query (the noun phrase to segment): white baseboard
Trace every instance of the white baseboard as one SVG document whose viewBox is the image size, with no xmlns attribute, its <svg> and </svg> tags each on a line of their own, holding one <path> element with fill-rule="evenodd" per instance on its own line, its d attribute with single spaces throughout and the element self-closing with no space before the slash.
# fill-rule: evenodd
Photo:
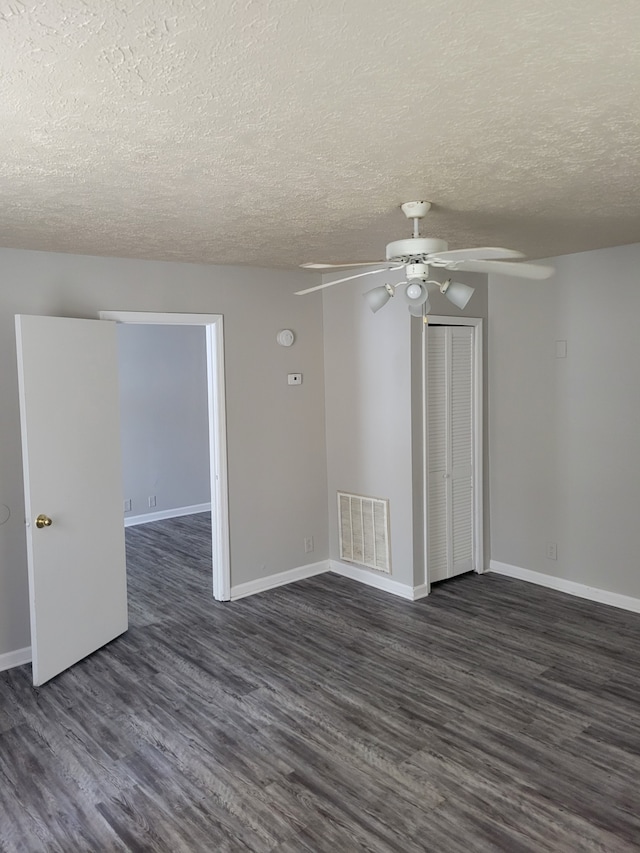
<svg viewBox="0 0 640 853">
<path fill-rule="evenodd" d="M 15 667 L 30 663 L 32 658 L 31 647 L 24 647 L 26 648 L 19 649 L 0 655 L 0 671 L 4 671 Z"/>
<path fill-rule="evenodd" d="M 343 561 L 329 560 L 330 571 L 347 578 L 412 601 L 425 597 L 428 593 L 427 585 L 423 584 L 416 587 L 403 584 L 393 580 L 385 574 L 379 574 Z"/>
<path fill-rule="evenodd" d="M 490 560 L 490 572 L 536 584 L 575 596 L 640 614 L 640 599 L 617 593 L 612 592 L 589 586 L 562 578 L 522 568 L 497 561 Z"/>
<path fill-rule="evenodd" d="M 127 527 L 178 517 L 207 512 L 211 511 L 211 502 L 165 510 L 156 511 L 136 516 L 126 516 L 124 519 L 124 526 Z"/>
<path fill-rule="evenodd" d="M 429 595 L 430 590 L 427 584 L 421 584 L 413 588 L 413 600 L 418 600 L 425 597 Z"/>
<path fill-rule="evenodd" d="M 231 601 L 262 592 L 297 581 L 312 577 L 325 572 L 329 570 L 328 560 L 318 562 L 292 569 L 240 584 L 231 587 L 230 595 Z"/>
</svg>

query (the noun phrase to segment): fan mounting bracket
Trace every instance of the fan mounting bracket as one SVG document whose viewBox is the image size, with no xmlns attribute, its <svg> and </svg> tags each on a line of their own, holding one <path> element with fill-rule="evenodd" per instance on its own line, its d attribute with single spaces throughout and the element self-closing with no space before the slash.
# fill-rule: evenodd
<svg viewBox="0 0 640 853">
<path fill-rule="evenodd" d="M 431 203 L 426 201 L 413 201 L 404 203 L 401 206 L 402 211 L 408 219 L 420 219 L 424 217 L 431 207 Z"/>
</svg>

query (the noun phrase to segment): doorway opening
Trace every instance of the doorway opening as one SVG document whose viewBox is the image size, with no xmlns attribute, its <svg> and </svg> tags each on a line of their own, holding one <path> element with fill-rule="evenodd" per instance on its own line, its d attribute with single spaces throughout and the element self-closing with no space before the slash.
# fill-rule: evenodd
<svg viewBox="0 0 640 853">
<path fill-rule="evenodd" d="M 225 601 L 230 599 L 230 561 L 226 426 L 225 405 L 223 315 L 197 314 L 181 314 L 146 312 L 100 311 L 100 319 L 120 323 L 141 325 L 150 324 L 169 326 L 174 325 L 204 326 L 206 339 L 208 434 L 209 450 L 209 472 L 211 507 L 212 569 L 212 582 L 213 596 L 216 600 Z"/>
</svg>

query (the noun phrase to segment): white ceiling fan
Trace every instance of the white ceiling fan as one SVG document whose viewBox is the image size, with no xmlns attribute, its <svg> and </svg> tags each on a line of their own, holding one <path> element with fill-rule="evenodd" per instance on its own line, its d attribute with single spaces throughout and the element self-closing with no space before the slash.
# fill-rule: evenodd
<svg viewBox="0 0 640 853">
<path fill-rule="evenodd" d="M 413 233 L 411 238 L 391 242 L 386 247 L 386 260 L 339 264 L 307 263 L 300 265 L 306 269 L 320 271 L 367 266 L 379 266 L 379 268 L 358 273 L 300 291 L 295 295 L 303 295 L 361 277 L 404 268 L 407 281 L 397 285 L 385 284 L 363 294 L 370 308 L 375 312 L 385 305 L 394 295 L 397 287 L 406 286 L 404 293 L 411 315 L 422 316 L 429 313 L 429 293 L 438 290 L 450 301 L 461 310 L 465 308 L 474 291 L 469 285 L 454 281 L 450 278 L 443 282 L 431 280 L 428 268 L 439 268 L 452 271 L 464 271 L 510 275 L 532 279 L 546 279 L 554 273 L 553 267 L 505 260 L 524 257 L 521 252 L 504 248 L 484 247 L 448 251 L 448 244 L 443 240 L 420 236 L 420 221 L 431 207 L 429 201 L 405 202 L 401 208 L 406 217 L 413 220 Z"/>
</svg>

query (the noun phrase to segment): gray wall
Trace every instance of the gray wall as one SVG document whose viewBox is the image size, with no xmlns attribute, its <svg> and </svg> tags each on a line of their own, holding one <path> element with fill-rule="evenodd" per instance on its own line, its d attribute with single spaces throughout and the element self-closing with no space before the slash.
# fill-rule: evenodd
<svg viewBox="0 0 640 853">
<path fill-rule="evenodd" d="M 324 294 L 327 471 L 329 506 L 330 551 L 332 559 L 339 558 L 336 499 L 336 491 L 341 490 L 390 500 L 391 558 L 393 580 L 413 586 L 413 547 L 411 489 L 412 464 L 411 451 L 411 389 L 410 344 L 411 318 L 404 306 L 396 304 L 396 298 L 373 316 L 361 295 L 374 285 L 366 278 L 328 288 Z"/>
<path fill-rule="evenodd" d="M 124 498 L 132 500 L 132 509 L 124 518 L 208 503 L 210 498 L 209 437 L 205 327 L 196 326 L 119 324 L 117 328 Z M 156 496 L 156 506 L 150 509 L 148 498 Z"/>
<path fill-rule="evenodd" d="M 327 465 L 330 552 L 332 560 L 339 558 L 336 491 L 343 490 L 390 500 L 392 579 L 410 587 L 424 581 L 422 542 L 422 505 L 421 346 L 422 322 L 410 317 L 400 293 L 374 316 L 361 296 L 381 281 L 365 278 L 326 289 L 324 293 L 324 323 Z M 485 276 L 467 274 L 458 278 L 478 288 L 463 315 L 474 317 L 487 317 L 487 285 Z M 431 300 L 433 314 L 461 316 L 460 312 L 438 293 Z M 400 281 L 400 273 L 390 273 L 384 281 Z"/>
<path fill-rule="evenodd" d="M 637 528 L 640 503 L 640 459 L 638 378 L 640 374 L 640 338 L 638 334 L 640 244 L 561 257 L 553 260 L 558 272 L 549 281 L 539 283 L 490 277 L 491 333 L 490 356 L 491 555 L 494 560 L 631 596 L 640 597 L 640 572 L 638 568 Z M 556 359 L 555 341 L 567 340 L 567 359 Z M 557 542 L 557 561 L 546 559 L 546 542 Z"/>
<path fill-rule="evenodd" d="M 15 313 L 96 318 L 100 309 L 175 312 L 220 313 L 224 314 L 232 584 L 238 584 L 328 557 L 322 325 L 321 299 L 293 296 L 294 291 L 315 280 L 308 273 L 90 257 L 0 249 L 0 503 L 10 507 L 12 517 L 0 527 L 0 654 L 30 645 L 29 632 L 25 533 L 14 324 Z M 289 350 L 276 345 L 276 332 L 288 326 L 297 333 L 297 341 Z M 303 372 L 303 386 L 287 387 L 287 372 Z M 304 536 L 314 536 L 315 553 L 304 555 Z"/>
</svg>

